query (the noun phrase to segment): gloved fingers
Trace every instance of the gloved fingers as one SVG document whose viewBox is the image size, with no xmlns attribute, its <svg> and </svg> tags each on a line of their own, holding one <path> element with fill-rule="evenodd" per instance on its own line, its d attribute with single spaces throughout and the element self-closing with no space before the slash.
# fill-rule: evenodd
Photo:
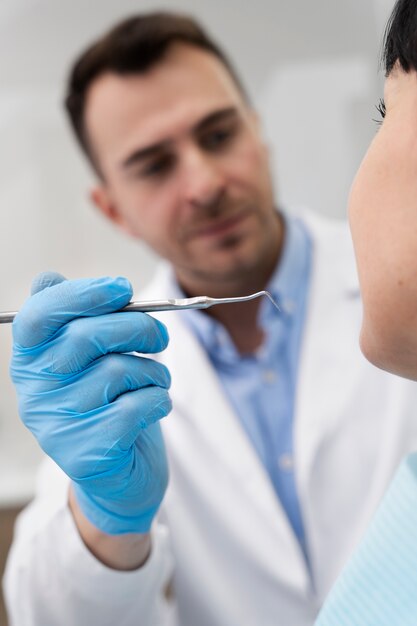
<svg viewBox="0 0 417 626">
<path fill-rule="evenodd" d="M 126 459 L 137 439 L 143 434 L 145 438 L 149 434 L 148 427 L 156 423 L 170 412 L 172 405 L 167 389 L 156 386 L 150 386 L 120 395 L 115 401 L 103 407 L 99 407 L 80 414 L 75 413 L 71 415 L 60 407 L 52 412 L 38 410 L 38 415 L 30 415 L 25 424 L 33 433 L 42 449 L 73 479 L 77 480 L 109 471 L 114 472 L 121 470 L 120 466 Z"/>
<path fill-rule="evenodd" d="M 162 365 L 148 359 L 126 355 L 112 355 L 101 359 L 88 373 L 64 388 L 52 390 L 46 394 L 47 402 L 42 402 L 42 394 L 32 394 L 21 398 L 22 420 L 38 441 L 43 450 L 63 468 L 83 464 L 82 473 L 87 474 L 94 458 L 94 464 L 106 455 L 108 461 L 115 461 L 131 446 L 142 429 L 164 417 L 172 409 L 168 391 L 170 376 L 168 370 Z M 99 380 L 102 374 L 106 377 L 111 370 L 114 375 L 120 375 L 120 381 Z M 112 361 L 113 365 L 109 367 L 106 361 Z"/>
<path fill-rule="evenodd" d="M 103 413 L 103 417 L 106 421 L 107 432 L 111 432 L 114 441 L 117 442 L 117 449 L 125 453 L 134 443 L 144 429 L 158 421 L 167 415 L 172 410 L 172 403 L 167 389 L 155 386 L 150 386 L 121 395 L 112 403 L 107 407 Z"/>
<path fill-rule="evenodd" d="M 33 280 L 31 288 L 31 296 L 47 288 L 55 285 L 67 280 L 64 276 L 56 272 L 42 272 L 36 276 Z"/>
<path fill-rule="evenodd" d="M 105 356 L 98 360 L 87 370 L 72 383 L 60 390 L 59 406 L 69 414 L 78 413 L 84 413 L 110 404 L 123 394 L 137 390 L 145 387 L 156 386 L 166 389 L 170 387 L 171 379 L 168 369 L 163 365 L 151 359 L 137 356 L 122 354 L 113 354 Z"/>
<path fill-rule="evenodd" d="M 13 322 L 13 332 L 15 341 L 20 347 L 27 348 L 35 346 L 48 340 L 63 326 L 73 319 L 83 316 L 97 316 L 115 311 L 128 304 L 132 296 L 132 288 L 128 280 L 122 277 L 113 278 L 107 277 L 88 279 L 66 280 L 37 292 L 27 300 Z"/>
<path fill-rule="evenodd" d="M 118 467 L 120 462 L 144 430 L 164 417 L 170 412 L 172 405 L 167 389 L 156 386 L 150 386 L 120 395 L 115 401 L 103 407 L 99 407 L 78 415 L 62 415 L 62 419 L 42 424 L 40 419 L 26 424 L 33 433 L 44 451 L 50 456 L 73 478 L 104 472 Z"/>
<path fill-rule="evenodd" d="M 121 312 L 90 318 L 78 318 L 67 324 L 43 349 L 40 365 L 43 373 L 65 375 L 81 372 L 94 361 L 106 354 L 113 353 L 126 353 L 130 352 L 151 353 L 159 352 L 166 348 L 168 341 L 168 334 L 166 328 L 162 323 L 148 315 L 136 312 Z"/>
</svg>

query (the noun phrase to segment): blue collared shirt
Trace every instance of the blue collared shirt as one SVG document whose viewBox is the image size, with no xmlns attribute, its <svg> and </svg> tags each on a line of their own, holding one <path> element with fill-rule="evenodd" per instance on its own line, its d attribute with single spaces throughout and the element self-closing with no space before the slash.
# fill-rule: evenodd
<svg viewBox="0 0 417 626">
<path fill-rule="evenodd" d="M 269 300 L 264 298 L 260 306 L 259 321 L 264 333 L 263 345 L 252 355 L 240 355 L 224 327 L 211 317 L 199 311 L 190 310 L 183 313 L 185 319 L 205 349 L 217 372 L 226 394 L 268 474 L 296 536 L 305 554 L 306 550 L 303 522 L 297 491 L 294 462 L 294 409 L 300 347 L 302 339 L 309 285 L 312 246 L 311 239 L 302 222 L 296 218 L 284 216 L 286 227 L 281 257 L 267 288 L 280 306 L 281 312 L 277 311 Z"/>
</svg>

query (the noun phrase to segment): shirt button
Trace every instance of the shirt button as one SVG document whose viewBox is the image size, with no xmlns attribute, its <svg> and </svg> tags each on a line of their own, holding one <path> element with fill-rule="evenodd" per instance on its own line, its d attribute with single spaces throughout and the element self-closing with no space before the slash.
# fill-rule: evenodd
<svg viewBox="0 0 417 626">
<path fill-rule="evenodd" d="M 289 453 L 284 453 L 279 457 L 278 462 L 278 464 L 281 470 L 287 471 L 288 472 L 293 470 L 294 466 L 294 461 L 293 456 Z"/>
<path fill-rule="evenodd" d="M 277 376 L 276 372 L 272 369 L 265 369 L 263 373 L 263 379 L 265 383 L 271 384 L 275 382 L 277 377 Z"/>
<path fill-rule="evenodd" d="M 292 300 L 287 299 L 287 300 L 284 301 L 283 306 L 284 309 L 287 314 L 293 314 L 295 311 L 296 307 L 296 303 Z"/>
</svg>

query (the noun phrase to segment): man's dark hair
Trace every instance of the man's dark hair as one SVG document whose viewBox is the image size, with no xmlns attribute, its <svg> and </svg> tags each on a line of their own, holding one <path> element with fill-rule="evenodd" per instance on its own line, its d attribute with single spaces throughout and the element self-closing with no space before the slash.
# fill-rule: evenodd
<svg viewBox="0 0 417 626">
<path fill-rule="evenodd" d="M 163 59 L 169 47 L 175 43 L 184 43 L 208 51 L 219 59 L 227 69 L 243 96 L 247 98 L 239 78 L 226 56 L 195 20 L 188 16 L 165 12 L 154 12 L 131 17 L 118 24 L 84 51 L 75 63 L 70 73 L 65 100 L 65 106 L 70 118 L 71 125 L 82 148 L 93 162 L 94 161 L 85 126 L 85 105 L 87 93 L 93 81 L 103 73 L 111 72 L 121 75 L 129 75 L 146 72 Z"/>
<path fill-rule="evenodd" d="M 383 64 L 385 69 L 387 77 L 396 63 L 398 61 L 403 70 L 407 72 L 411 70 L 417 70 L 417 0 L 398 0 L 394 7 L 390 17 L 385 31 L 383 53 Z"/>
</svg>

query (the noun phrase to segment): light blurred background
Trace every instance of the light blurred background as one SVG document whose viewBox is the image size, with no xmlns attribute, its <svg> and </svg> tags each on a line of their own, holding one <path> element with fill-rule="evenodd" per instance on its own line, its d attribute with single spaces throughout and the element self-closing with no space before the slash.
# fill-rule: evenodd
<svg viewBox="0 0 417 626">
<path fill-rule="evenodd" d="M 265 134 L 271 147 L 278 200 L 285 205 L 307 205 L 320 212 L 337 217 L 344 217 L 350 183 L 368 143 L 376 131 L 375 106 L 381 95 L 382 78 L 378 66 L 383 30 L 394 0 L 183 0 L 159 4 L 151 0 L 0 0 L 0 310 L 19 308 L 28 293 L 33 275 L 42 270 L 53 269 L 71 277 L 107 274 L 128 276 L 138 289 L 149 280 L 156 260 L 142 245 L 115 232 L 90 206 L 87 193 L 92 176 L 69 132 L 61 106 L 64 82 L 70 62 L 87 43 L 117 20 L 140 10 L 173 9 L 191 13 L 201 19 L 234 60 L 264 121 Z M 34 441 L 19 422 L 15 396 L 8 374 L 11 343 L 11 326 L 0 326 L 0 507 L 16 507 L 30 499 L 40 454 Z"/>
</svg>

